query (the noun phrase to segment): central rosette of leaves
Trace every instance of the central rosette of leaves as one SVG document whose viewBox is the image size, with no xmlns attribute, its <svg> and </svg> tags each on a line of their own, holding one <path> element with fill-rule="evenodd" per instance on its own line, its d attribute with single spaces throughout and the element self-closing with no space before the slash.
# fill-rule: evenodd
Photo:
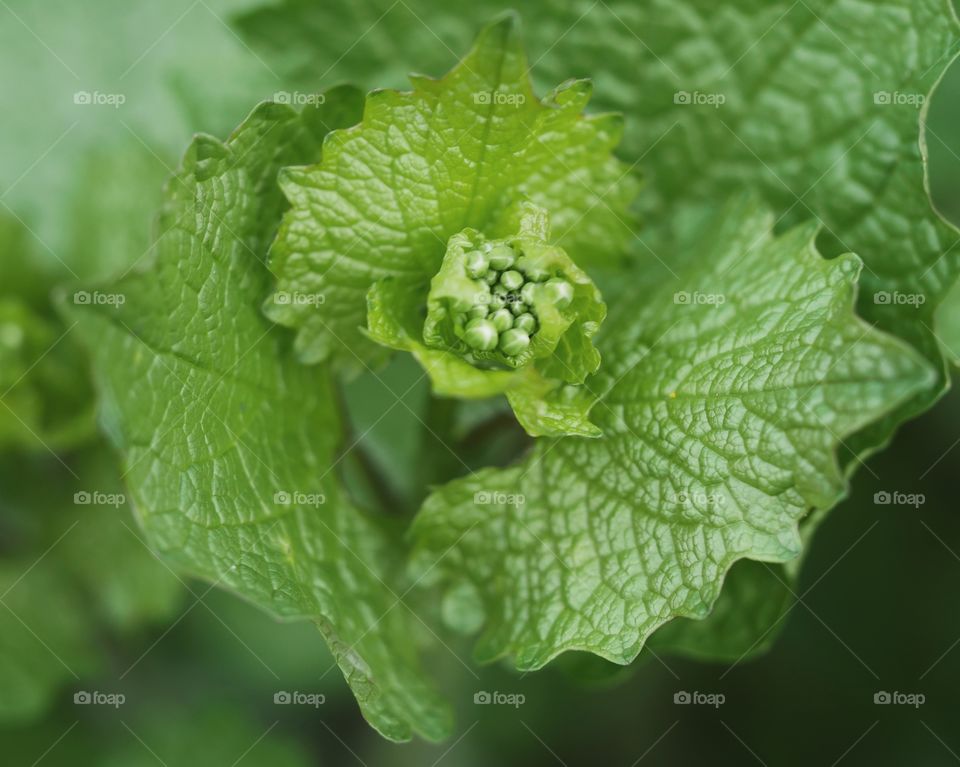
<svg viewBox="0 0 960 767">
<path fill-rule="evenodd" d="M 505 393 L 521 425 L 533 436 L 599 436 L 599 430 L 587 418 L 595 399 L 584 381 L 600 366 L 600 354 L 591 342 L 606 314 L 606 306 L 590 277 L 572 261 L 563 248 L 551 242 L 548 213 L 526 201 L 493 226 L 490 235 L 469 227 L 449 237 L 441 264 L 429 283 L 386 278 L 375 283 L 368 293 L 367 336 L 380 344 L 412 352 L 428 372 L 437 395 L 480 399 Z"/>
<path fill-rule="evenodd" d="M 486 369 L 517 369 L 534 361 L 554 358 L 550 376 L 569 383 L 581 383 L 584 376 L 580 371 L 583 361 L 556 355 L 558 345 L 565 336 L 590 338 L 606 314 L 599 292 L 587 274 L 577 267 L 562 248 L 548 243 L 546 217 L 528 208 L 516 235 L 492 240 L 477 230 L 466 229 L 451 237 L 441 266 L 430 285 L 423 335 L 426 346 L 455 352 L 475 366 Z M 596 353 L 589 341 L 579 349 L 591 362 Z"/>
</svg>

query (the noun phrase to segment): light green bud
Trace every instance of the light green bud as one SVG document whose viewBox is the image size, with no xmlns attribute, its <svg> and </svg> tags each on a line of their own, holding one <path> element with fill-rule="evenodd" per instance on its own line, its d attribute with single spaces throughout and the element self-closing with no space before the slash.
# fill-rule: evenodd
<svg viewBox="0 0 960 767">
<path fill-rule="evenodd" d="M 510 246 L 504 244 L 500 244 L 493 247 L 489 254 L 489 263 L 492 268 L 501 271 L 508 269 L 516 262 L 516 254 Z"/>
<path fill-rule="evenodd" d="M 534 295 L 536 288 L 536 284 L 533 282 L 526 282 L 523 286 L 520 293 L 521 299 L 528 305 L 532 306 L 534 302 Z"/>
<path fill-rule="evenodd" d="M 464 341 L 472 348 L 481 351 L 491 351 L 497 347 L 499 336 L 497 329 L 491 321 L 487 319 L 478 318 L 472 320 L 467 324 L 464 336 Z"/>
<path fill-rule="evenodd" d="M 511 291 L 519 290 L 524 284 L 524 279 L 520 272 L 514 270 L 510 270 L 504 272 L 501 274 L 499 284 Z"/>
<path fill-rule="evenodd" d="M 489 262 L 487 258 L 482 252 L 474 250 L 466 254 L 466 258 L 465 269 L 469 277 L 476 279 L 484 277 L 487 273 Z"/>
<path fill-rule="evenodd" d="M 510 311 L 505 308 L 502 308 L 493 313 L 489 318 L 498 332 L 502 333 L 514 326 L 514 318 Z"/>
<path fill-rule="evenodd" d="M 529 312 L 525 312 L 516 317 L 513 322 L 514 327 L 527 333 L 528 335 L 533 333 L 536 330 L 537 324 L 535 317 Z"/>
<path fill-rule="evenodd" d="M 545 286 L 547 292 L 546 294 L 557 307 L 562 309 L 568 306 L 573 300 L 573 288 L 570 283 L 563 279 L 556 278 L 548 281 Z"/>
<path fill-rule="evenodd" d="M 529 347 L 530 341 L 528 334 L 520 329 L 513 328 L 508 330 L 500 337 L 499 344 L 500 350 L 507 356 L 514 357 L 526 350 Z"/>
<path fill-rule="evenodd" d="M 471 319 L 485 318 L 488 314 L 488 307 L 484 304 L 477 304 L 468 311 L 467 316 Z"/>
<path fill-rule="evenodd" d="M 523 268 L 524 273 L 528 280 L 535 282 L 543 282 L 549 278 L 549 273 L 545 268 L 534 265 L 528 265 Z"/>
</svg>

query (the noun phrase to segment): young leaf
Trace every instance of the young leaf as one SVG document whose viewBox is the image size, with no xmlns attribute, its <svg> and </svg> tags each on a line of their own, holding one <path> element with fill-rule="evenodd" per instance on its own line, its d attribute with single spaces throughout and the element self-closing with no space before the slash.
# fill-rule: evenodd
<svg viewBox="0 0 960 767">
<path fill-rule="evenodd" d="M 596 106 L 625 113 L 624 157 L 636 159 L 648 180 L 640 200 L 647 226 L 674 225 L 684 207 L 716 204 L 746 187 L 758 188 L 784 228 L 810 217 L 822 223 L 821 244 L 828 255 L 852 250 L 865 261 L 858 307 L 864 317 L 917 346 L 933 363 L 942 364 L 934 332 L 934 310 L 960 275 L 960 234 L 932 209 L 926 187 L 924 117 L 936 83 L 957 52 L 960 30 L 952 0 L 893 0 L 874 7 L 855 0 L 733 0 L 658 0 L 642 3 L 625 0 L 540 0 L 523 6 L 537 84 L 590 74 L 597 84 Z M 461 8 L 439 0 L 372 0 L 361 13 L 344 13 L 344 4 L 286 0 L 247 12 L 237 20 L 240 29 L 282 64 L 294 63 L 302 75 L 367 76 L 377 85 L 396 81 L 395 47 L 384 41 L 402 41 L 411 61 L 422 67 L 444 66 L 450 52 L 437 44 L 432 29 L 440 26 L 449 45 L 463 44 L 475 26 L 503 7 L 501 0 L 479 0 Z M 929 407 L 944 390 L 944 375 L 866 433 L 847 442 L 859 456 L 887 441 L 896 425 Z M 674 279 L 644 247 L 639 254 L 662 279 Z M 667 251 L 653 248 L 670 267 Z"/>
<path fill-rule="evenodd" d="M 413 77 L 413 92 L 377 91 L 368 96 L 361 125 L 351 130 L 334 132 L 326 140 L 320 165 L 286 170 L 281 183 L 291 205 L 271 252 L 271 267 L 278 278 L 278 291 L 264 309 L 272 320 L 298 329 L 295 349 L 307 363 L 332 358 L 352 367 L 378 359 L 384 352 L 360 332 L 366 318 L 366 293 L 375 282 L 392 277 L 406 284 L 427 286 L 441 266 L 449 238 L 469 227 L 492 239 L 510 235 L 511 212 L 526 199 L 549 212 L 554 244 L 561 246 L 581 268 L 619 256 L 631 234 L 626 207 L 633 198 L 637 183 L 611 154 L 623 130 L 619 116 L 583 116 L 592 89 L 587 81 L 568 81 L 539 101 L 533 94 L 515 15 L 508 14 L 481 32 L 469 54 L 442 80 Z M 312 303 L 303 297 L 323 296 Z"/>
<path fill-rule="evenodd" d="M 180 172 L 170 183 L 154 258 L 136 272 L 100 290 L 126 300 L 68 308 L 93 356 L 105 429 L 121 450 L 131 496 L 153 545 L 180 568 L 235 591 L 279 616 L 312 619 L 323 634 L 369 722 L 387 737 L 401 741 L 415 732 L 430 738 L 444 737 L 450 727 L 449 713 L 423 679 L 417 656 L 416 625 L 392 586 L 400 546 L 372 520 L 350 505 L 331 475 L 340 425 L 328 377 L 322 370 L 300 366 L 289 353 L 286 337 L 264 320 L 259 307 L 269 287 L 269 274 L 260 262 L 284 206 L 275 178 L 281 165 L 315 161 L 328 130 L 351 124 L 359 117 L 360 95 L 349 87 L 327 92 L 324 104 L 297 113 L 286 105 L 261 104 L 226 143 L 200 135 L 189 149 Z"/>
<path fill-rule="evenodd" d="M 815 226 L 798 227 L 775 239 L 771 235 L 772 217 L 750 200 L 724 211 L 721 225 L 702 243 L 703 255 L 681 277 L 681 292 L 668 285 L 636 310 L 609 321 L 601 346 L 606 364 L 589 384 L 600 398 L 592 416 L 605 435 L 597 441 L 572 438 L 541 442 L 525 462 L 505 470 L 486 470 L 440 488 L 428 499 L 415 522 L 416 568 L 421 570 L 441 552 L 448 552 L 440 566 L 450 581 L 464 581 L 480 595 L 488 619 L 476 651 L 482 661 L 513 654 L 520 668 L 537 668 L 565 649 L 589 650 L 621 664 L 633 660 L 652 631 L 676 616 L 704 617 L 714 603 L 726 573 L 737 560 L 787 561 L 801 549 L 798 523 L 811 507 L 828 508 L 846 491 L 835 453 L 843 438 L 930 384 L 934 371 L 906 345 L 871 328 L 852 313 L 860 261 L 851 254 L 824 261 L 814 249 Z"/>
</svg>

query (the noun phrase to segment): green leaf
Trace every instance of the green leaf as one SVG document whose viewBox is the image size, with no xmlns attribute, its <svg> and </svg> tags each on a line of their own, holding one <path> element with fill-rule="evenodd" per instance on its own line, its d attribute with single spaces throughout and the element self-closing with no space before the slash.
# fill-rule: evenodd
<svg viewBox="0 0 960 767">
<path fill-rule="evenodd" d="M 511 234 L 512 212 L 525 199 L 548 211 L 553 231 L 552 243 L 561 247 L 582 267 L 609 261 L 621 254 L 631 234 L 626 208 L 634 196 L 636 182 L 611 154 L 623 129 L 619 116 L 583 116 L 592 89 L 586 81 L 568 81 L 540 101 L 533 94 L 515 15 L 509 14 L 482 31 L 467 57 L 441 80 L 413 77 L 413 92 L 377 91 L 368 96 L 361 126 L 329 135 L 320 165 L 287 170 L 280 179 L 291 206 L 271 252 L 271 267 L 278 278 L 278 291 L 264 308 L 271 319 L 297 329 L 296 350 L 307 363 L 333 358 L 349 368 L 381 359 L 384 352 L 360 332 L 366 318 L 366 293 L 375 282 L 391 277 L 409 284 L 427 285 L 440 268 L 449 238 L 469 227 L 492 239 Z"/>
<path fill-rule="evenodd" d="M 181 569 L 233 590 L 278 615 L 312 620 L 322 632 L 368 720 L 387 737 L 402 741 L 415 732 L 430 738 L 444 737 L 450 727 L 449 713 L 423 679 L 416 643 L 419 625 L 401 604 L 395 573 L 402 547 L 375 522 L 352 506 L 331 476 L 340 426 L 328 376 L 322 370 L 300 366 L 291 356 L 287 337 L 264 320 L 259 310 L 270 276 L 260 262 L 285 205 L 275 181 L 280 166 L 316 160 L 327 131 L 353 123 L 359 117 L 360 95 L 351 88 L 328 91 L 323 104 L 299 112 L 281 104 L 261 104 L 225 144 L 206 136 L 197 137 L 169 188 L 154 259 L 102 291 L 126 298 L 121 303 L 67 307 L 93 357 L 105 429 L 121 451 L 131 497 L 154 546 Z"/>
<path fill-rule="evenodd" d="M 932 329 L 935 309 L 960 274 L 960 234 L 932 209 L 925 183 L 924 104 L 957 50 L 960 30 L 951 0 L 893 0 L 875 8 L 854 0 L 738 0 L 722 3 L 705 0 L 607 0 L 539 0 L 523 7 L 537 84 L 590 74 L 596 84 L 595 106 L 625 113 L 624 156 L 637 159 L 647 179 L 640 204 L 648 226 L 672 228 L 684 206 L 713 206 L 748 186 L 760 191 L 783 229 L 807 218 L 822 222 L 821 246 L 826 255 L 854 251 L 865 261 L 858 307 L 864 317 L 917 346 L 932 362 L 941 363 Z M 452 48 L 464 44 L 473 27 L 505 6 L 500 0 L 481 0 L 456 8 L 437 0 L 413 0 L 399 5 L 378 0 L 357 8 L 348 3 L 289 0 L 246 12 L 236 24 L 276 65 L 301 76 L 364 76 L 377 84 L 397 82 L 398 44 L 409 61 L 424 70 L 447 65 L 450 52 L 435 42 L 437 34 Z M 860 454 L 886 441 L 896 424 L 929 407 L 945 388 L 943 376 L 872 430 L 849 443 Z M 662 279 L 673 279 L 668 249 L 638 250 L 645 265 Z"/>
<path fill-rule="evenodd" d="M 724 211 L 697 261 L 680 275 L 680 292 L 668 283 L 640 306 L 609 320 L 600 345 L 606 364 L 588 384 L 599 397 L 592 416 L 605 435 L 601 440 L 565 439 L 541 442 L 525 462 L 505 470 L 485 470 L 436 490 L 415 520 L 416 569 L 422 571 L 441 552 L 447 552 L 439 568 L 454 583 L 466 580 L 481 596 L 487 620 L 475 654 L 483 661 L 511 654 L 522 669 L 538 668 L 564 650 L 589 650 L 620 664 L 632 661 L 651 632 L 674 617 L 705 617 L 717 599 L 725 574 L 738 559 L 783 562 L 797 556 L 801 546 L 798 524 L 812 507 L 829 508 L 846 492 L 836 452 L 843 439 L 930 384 L 934 374 L 927 363 L 905 344 L 870 327 L 852 313 L 860 261 L 851 254 L 824 261 L 814 248 L 815 226 L 801 226 L 773 239 L 772 217 L 753 201 L 742 201 Z"/>
</svg>

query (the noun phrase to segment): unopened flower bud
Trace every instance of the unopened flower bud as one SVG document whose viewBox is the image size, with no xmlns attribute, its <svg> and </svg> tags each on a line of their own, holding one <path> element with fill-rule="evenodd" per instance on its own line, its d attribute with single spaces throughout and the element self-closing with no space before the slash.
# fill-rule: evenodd
<svg viewBox="0 0 960 767">
<path fill-rule="evenodd" d="M 545 287 L 547 291 L 547 295 L 554 304 L 559 308 L 565 308 L 572 302 L 573 296 L 573 289 L 569 282 L 562 279 L 556 278 L 548 281 Z"/>
<path fill-rule="evenodd" d="M 520 294 L 522 301 L 528 305 L 532 306 L 534 302 L 534 293 L 536 289 L 536 284 L 533 282 L 528 282 L 522 286 Z"/>
<path fill-rule="evenodd" d="M 515 263 L 516 255 L 512 248 L 504 244 L 493 246 L 489 254 L 489 261 L 491 268 L 500 271 L 508 269 Z"/>
<path fill-rule="evenodd" d="M 477 304 L 468 311 L 467 316 L 471 319 L 485 318 L 488 314 L 488 307 L 484 304 Z"/>
<path fill-rule="evenodd" d="M 497 329 L 491 321 L 487 319 L 474 319 L 469 322 L 464 333 L 464 341 L 472 348 L 481 351 L 490 351 L 497 347 L 499 336 Z"/>
<path fill-rule="evenodd" d="M 523 331 L 516 328 L 509 329 L 500 337 L 499 346 L 504 355 L 511 357 L 516 356 L 524 351 L 529 347 L 530 341 L 528 334 Z"/>
<path fill-rule="evenodd" d="M 535 331 L 537 325 L 535 317 L 530 312 L 525 312 L 516 317 L 513 322 L 513 327 L 514 327 L 525 332 L 529 335 Z"/>
<path fill-rule="evenodd" d="M 511 291 L 519 290 L 524 285 L 524 279 L 520 272 L 514 270 L 510 270 L 504 272 L 501 274 L 499 284 Z"/>
<path fill-rule="evenodd" d="M 532 265 L 527 265 L 524 269 L 524 273 L 528 280 L 535 282 L 542 282 L 548 279 L 550 275 L 547 270 L 541 267 Z"/>
<path fill-rule="evenodd" d="M 498 332 L 502 333 L 510 329 L 514 324 L 514 318 L 510 311 L 505 308 L 502 308 L 493 313 L 489 318 L 492 323 Z"/>
<path fill-rule="evenodd" d="M 484 277 L 487 272 L 489 264 L 487 257 L 480 251 L 471 251 L 466 256 L 465 268 L 468 275 L 472 278 L 476 279 Z"/>
</svg>

